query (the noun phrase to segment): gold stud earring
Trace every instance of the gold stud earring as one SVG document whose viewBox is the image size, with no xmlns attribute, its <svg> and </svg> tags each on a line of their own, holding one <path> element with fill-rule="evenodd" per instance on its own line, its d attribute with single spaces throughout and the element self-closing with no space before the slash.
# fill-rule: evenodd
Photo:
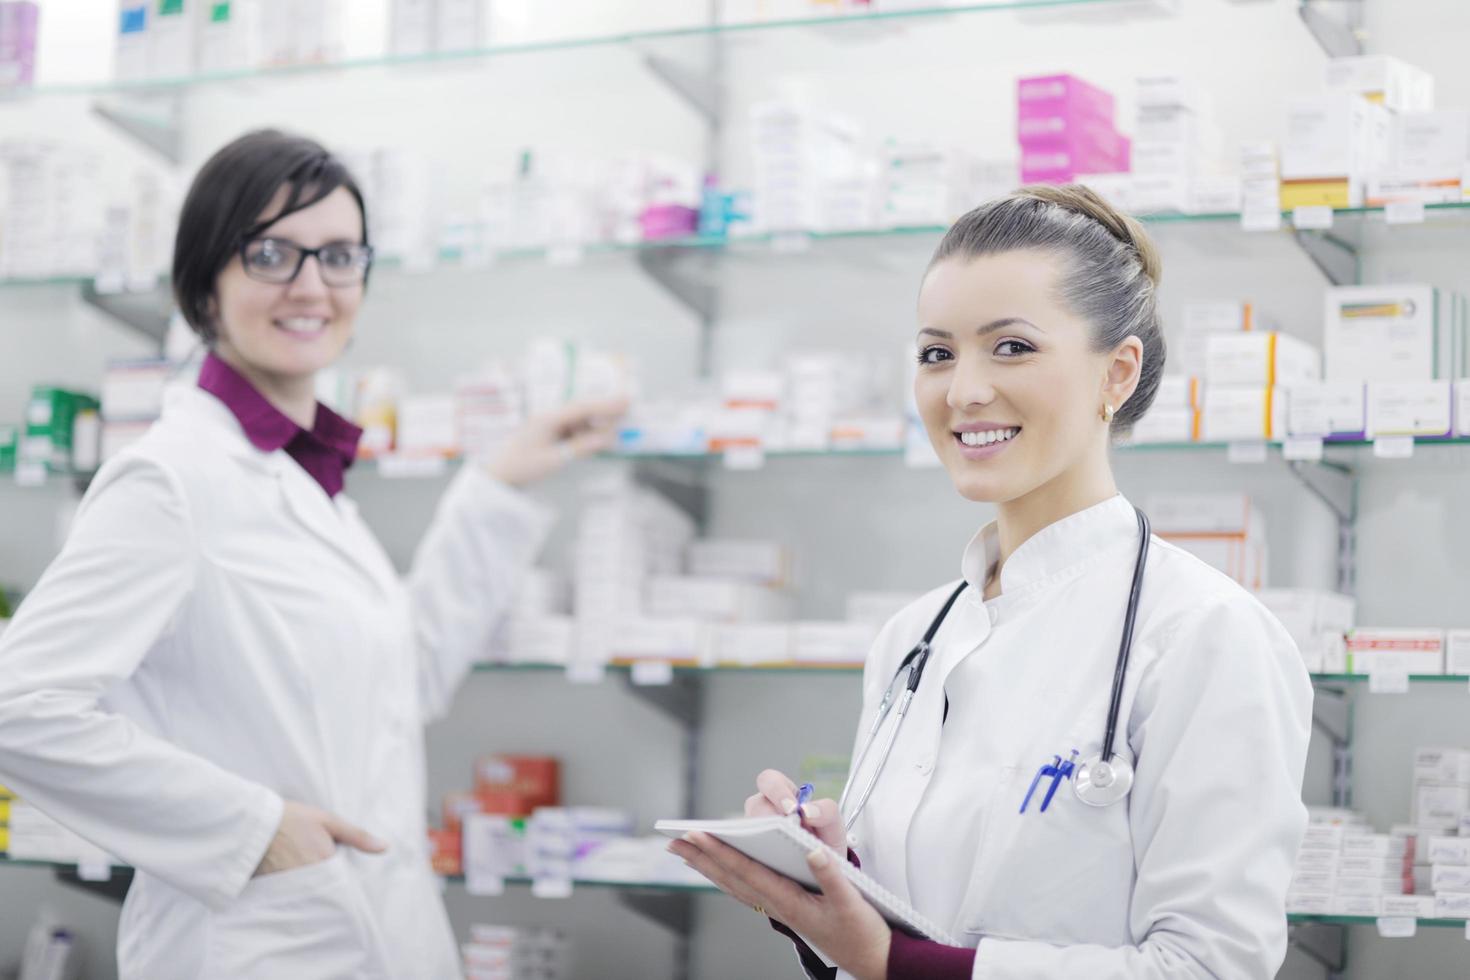
<svg viewBox="0 0 1470 980">
<path fill-rule="evenodd" d="M 1104 422 L 1110 424 L 1113 422 L 1116 412 L 1114 406 L 1110 404 L 1105 404 L 1101 413 L 1101 416 Z"/>
</svg>

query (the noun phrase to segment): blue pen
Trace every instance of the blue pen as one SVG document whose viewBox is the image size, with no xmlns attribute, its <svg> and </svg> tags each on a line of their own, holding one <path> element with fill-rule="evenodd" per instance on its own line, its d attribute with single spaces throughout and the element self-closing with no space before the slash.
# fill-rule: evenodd
<svg viewBox="0 0 1470 980">
<path fill-rule="evenodd" d="M 814 792 L 814 786 L 810 783 L 804 783 L 799 787 L 796 800 L 797 806 L 794 812 L 800 816 L 804 821 L 804 816 L 801 811 L 802 806 L 810 800 Z"/>
</svg>

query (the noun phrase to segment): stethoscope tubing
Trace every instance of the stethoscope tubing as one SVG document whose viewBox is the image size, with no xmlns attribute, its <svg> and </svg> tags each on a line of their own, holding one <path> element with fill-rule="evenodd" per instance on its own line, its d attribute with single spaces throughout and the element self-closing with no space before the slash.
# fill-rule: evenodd
<svg viewBox="0 0 1470 980">
<path fill-rule="evenodd" d="M 881 701 L 870 729 L 851 771 L 856 779 L 877 740 L 877 735 L 890 714 L 896 712 L 878 761 L 849 816 L 844 817 L 845 828 L 850 831 L 870 798 L 894 748 L 903 720 L 916 693 L 930 655 L 932 641 L 968 582 L 961 582 L 950 595 L 927 629 L 922 639 L 902 660 Z M 1112 684 L 1101 752 L 1097 760 L 1106 763 L 1113 759 L 1117 729 L 1151 535 L 1151 525 L 1146 515 L 1135 507 L 1141 538 L 1132 578 Z M 850 780 L 839 799 L 839 813 L 849 813 L 847 803 L 854 783 Z M 905 670 L 908 675 L 896 704 L 893 695 Z"/>
</svg>

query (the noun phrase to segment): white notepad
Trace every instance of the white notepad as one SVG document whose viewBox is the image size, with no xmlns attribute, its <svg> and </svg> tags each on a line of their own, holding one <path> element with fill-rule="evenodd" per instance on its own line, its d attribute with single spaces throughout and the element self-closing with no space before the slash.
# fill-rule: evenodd
<svg viewBox="0 0 1470 980">
<path fill-rule="evenodd" d="M 794 880 L 811 890 L 818 890 L 817 882 L 806 861 L 806 854 L 819 847 L 826 848 L 847 878 L 889 922 L 946 945 L 964 946 L 940 926 L 917 911 L 802 827 L 796 817 L 768 816 L 725 820 L 658 820 L 655 825 L 656 830 L 672 838 L 678 838 L 694 830 L 707 833 L 778 873 Z"/>
</svg>

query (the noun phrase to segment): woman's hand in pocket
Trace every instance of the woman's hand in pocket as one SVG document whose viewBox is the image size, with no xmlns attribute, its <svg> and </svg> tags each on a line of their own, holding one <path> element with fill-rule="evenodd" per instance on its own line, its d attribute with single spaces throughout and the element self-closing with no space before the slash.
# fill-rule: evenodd
<svg viewBox="0 0 1470 980">
<path fill-rule="evenodd" d="M 286 801 L 281 820 L 275 835 L 254 873 L 258 877 L 321 862 L 331 858 L 340 844 L 370 853 L 381 853 L 387 849 L 387 844 L 366 831 L 322 809 L 293 801 Z"/>
</svg>

